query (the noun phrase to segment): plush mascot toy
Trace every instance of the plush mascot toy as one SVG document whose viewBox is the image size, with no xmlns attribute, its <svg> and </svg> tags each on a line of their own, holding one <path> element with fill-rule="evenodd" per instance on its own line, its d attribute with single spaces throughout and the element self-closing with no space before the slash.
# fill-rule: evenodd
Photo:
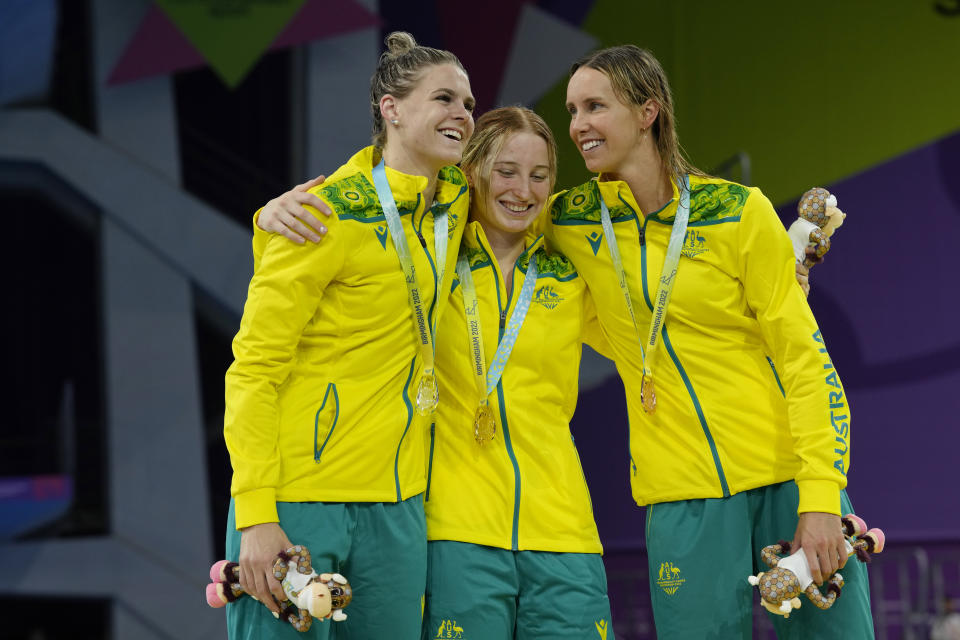
<svg viewBox="0 0 960 640">
<path fill-rule="evenodd" d="M 352 601 L 352 588 L 342 575 L 335 573 L 318 574 L 312 569 L 309 551 L 303 545 L 296 545 L 279 554 L 274 566 L 274 576 L 279 580 L 288 599 L 280 603 L 283 618 L 300 632 L 308 631 L 314 618 L 342 621 L 347 617 L 342 610 Z M 210 572 L 211 583 L 206 588 L 207 601 L 210 606 L 218 608 L 234 601 L 245 593 L 239 581 L 239 567 L 238 563 L 221 560 L 212 566 Z"/>
<path fill-rule="evenodd" d="M 837 206 L 837 199 L 824 188 L 816 187 L 804 193 L 798 204 L 798 219 L 793 222 L 788 230 L 793 246 L 796 259 L 809 268 L 818 262 L 830 249 L 830 238 L 837 228 L 841 226 L 846 216 Z M 806 248 L 811 246 L 815 257 L 806 255 Z"/>
<path fill-rule="evenodd" d="M 772 613 L 787 617 L 793 609 L 800 608 L 801 602 L 798 596 L 803 592 L 818 608 L 829 609 L 839 596 L 843 585 L 843 577 L 837 572 L 830 578 L 826 596 L 814 584 L 805 553 L 800 548 L 786 558 L 781 555 L 790 553 L 790 542 L 780 541 L 763 549 L 761 553 L 764 560 L 772 570 L 748 577 L 748 583 L 759 588 L 762 606 Z M 870 553 L 881 553 L 885 543 L 884 532 L 876 528 L 867 530 L 865 521 L 850 513 L 841 519 L 848 557 L 855 554 L 860 562 L 870 562 Z"/>
</svg>

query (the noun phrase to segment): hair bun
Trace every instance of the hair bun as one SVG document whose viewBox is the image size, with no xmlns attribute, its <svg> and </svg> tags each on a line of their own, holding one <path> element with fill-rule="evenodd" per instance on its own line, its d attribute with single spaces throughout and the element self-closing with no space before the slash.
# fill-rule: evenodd
<svg viewBox="0 0 960 640">
<path fill-rule="evenodd" d="M 417 47 L 417 43 L 415 39 L 410 33 L 402 31 L 396 31 L 389 34 L 385 39 L 385 44 L 390 55 L 397 56 Z"/>
</svg>

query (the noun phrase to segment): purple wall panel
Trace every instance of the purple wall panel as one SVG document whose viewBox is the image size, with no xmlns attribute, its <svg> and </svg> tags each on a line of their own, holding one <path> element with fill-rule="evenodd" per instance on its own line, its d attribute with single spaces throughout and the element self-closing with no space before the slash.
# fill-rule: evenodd
<svg viewBox="0 0 960 640">
<path fill-rule="evenodd" d="M 849 397 L 852 410 L 852 450 L 849 492 L 857 510 L 870 525 L 883 527 L 892 542 L 960 540 L 960 500 L 953 493 L 960 464 L 960 432 L 957 428 L 960 405 L 960 291 L 955 247 L 960 236 L 960 132 L 828 187 L 838 197 L 840 208 L 849 214 L 824 264 L 815 267 L 810 302 Z M 581 395 L 573 429 L 590 486 L 601 536 L 608 551 L 642 545 L 643 513 L 630 499 L 626 445 L 626 416 L 622 385 L 617 381 Z M 786 225 L 796 216 L 794 203 L 779 209 Z"/>
</svg>

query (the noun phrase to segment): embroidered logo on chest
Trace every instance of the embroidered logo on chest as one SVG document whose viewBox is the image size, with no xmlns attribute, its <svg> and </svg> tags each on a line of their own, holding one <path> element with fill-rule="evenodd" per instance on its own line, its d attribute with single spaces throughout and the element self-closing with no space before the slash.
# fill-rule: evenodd
<svg viewBox="0 0 960 640">
<path fill-rule="evenodd" d="M 559 293 L 557 293 L 553 287 L 548 285 L 544 285 L 537 289 L 534 296 L 534 301 L 539 304 L 550 310 L 552 310 L 558 306 L 563 300 Z"/>
<path fill-rule="evenodd" d="M 688 258 L 694 258 L 711 250 L 707 246 L 707 238 L 700 233 L 698 229 L 691 229 L 686 232 L 683 246 L 681 251 L 682 255 Z"/>
</svg>

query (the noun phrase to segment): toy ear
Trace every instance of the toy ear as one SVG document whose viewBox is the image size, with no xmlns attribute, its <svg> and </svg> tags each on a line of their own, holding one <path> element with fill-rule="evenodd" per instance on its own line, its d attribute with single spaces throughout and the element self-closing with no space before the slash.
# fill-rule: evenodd
<svg viewBox="0 0 960 640">
<path fill-rule="evenodd" d="M 862 537 L 868 539 L 873 543 L 871 551 L 873 553 L 878 553 L 882 552 L 885 545 L 885 535 L 883 531 L 877 528 L 872 528 Z"/>
<path fill-rule="evenodd" d="M 849 536 L 858 537 L 867 531 L 867 526 L 864 520 L 854 514 L 846 514 L 841 520 L 844 530 L 845 535 Z"/>
</svg>

